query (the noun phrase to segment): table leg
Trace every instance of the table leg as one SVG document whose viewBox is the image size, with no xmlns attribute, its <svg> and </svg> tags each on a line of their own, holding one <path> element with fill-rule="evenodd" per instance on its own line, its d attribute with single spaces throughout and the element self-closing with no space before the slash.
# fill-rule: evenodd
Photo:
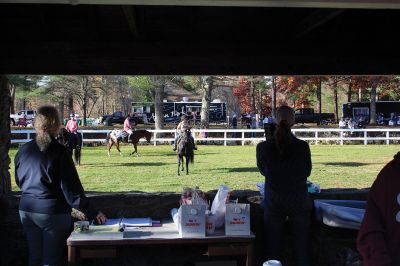
<svg viewBox="0 0 400 266">
<path fill-rule="evenodd" d="M 75 247 L 69 246 L 68 247 L 68 264 L 69 266 L 73 266 L 76 265 L 76 252 L 77 252 Z"/>
<path fill-rule="evenodd" d="M 248 244 L 247 249 L 247 255 L 246 262 L 246 266 L 253 266 L 253 244 L 251 243 L 252 244 Z"/>
</svg>

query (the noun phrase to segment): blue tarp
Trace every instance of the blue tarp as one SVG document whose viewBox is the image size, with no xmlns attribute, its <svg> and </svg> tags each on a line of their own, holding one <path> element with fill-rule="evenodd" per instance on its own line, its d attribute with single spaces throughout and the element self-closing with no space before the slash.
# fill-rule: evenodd
<svg viewBox="0 0 400 266">
<path fill-rule="evenodd" d="M 329 226 L 334 227 L 345 228 L 350 229 L 354 229 L 358 230 L 360 226 L 365 213 L 366 201 L 348 200 L 314 200 L 316 219 L 321 222 Z"/>
</svg>

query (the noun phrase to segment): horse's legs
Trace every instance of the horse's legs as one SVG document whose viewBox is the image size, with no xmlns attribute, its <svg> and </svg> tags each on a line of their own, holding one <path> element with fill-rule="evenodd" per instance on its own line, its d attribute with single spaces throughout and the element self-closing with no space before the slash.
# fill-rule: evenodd
<svg viewBox="0 0 400 266">
<path fill-rule="evenodd" d="M 136 153 L 136 157 L 139 157 L 140 156 L 137 151 L 137 143 L 132 144 L 134 145 L 134 153 Z"/>
<path fill-rule="evenodd" d="M 113 141 L 110 139 L 107 144 L 108 150 L 108 155 L 110 158 L 110 150 L 113 145 Z"/>
<path fill-rule="evenodd" d="M 188 168 L 189 162 L 188 157 L 186 157 L 186 175 L 189 175 L 189 166 Z"/>
<path fill-rule="evenodd" d="M 119 148 L 119 141 L 117 141 L 116 144 L 115 144 L 118 151 L 120 155 L 120 156 L 124 156 L 123 155 Z"/>
<path fill-rule="evenodd" d="M 180 176 L 180 169 L 181 159 L 179 155 L 177 156 L 178 158 L 178 170 L 177 175 Z"/>
<path fill-rule="evenodd" d="M 181 160 L 182 166 L 181 171 L 184 171 L 184 156 L 182 156 Z"/>
<path fill-rule="evenodd" d="M 81 151 L 81 146 L 77 145 L 75 148 L 74 152 L 75 162 L 76 165 L 80 165 Z"/>
</svg>

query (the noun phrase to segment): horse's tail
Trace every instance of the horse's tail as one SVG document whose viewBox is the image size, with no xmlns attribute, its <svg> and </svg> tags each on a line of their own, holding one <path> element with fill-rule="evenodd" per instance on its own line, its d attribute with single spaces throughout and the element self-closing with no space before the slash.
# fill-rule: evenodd
<svg viewBox="0 0 400 266">
<path fill-rule="evenodd" d="M 106 138 L 106 142 L 109 142 L 111 135 L 110 137 L 111 133 L 111 130 L 109 133 L 108 131 Z"/>
<path fill-rule="evenodd" d="M 192 151 L 190 155 L 188 157 L 190 163 L 193 164 L 194 162 L 194 152 Z"/>
<path fill-rule="evenodd" d="M 189 145 L 186 151 L 187 156 L 186 157 L 186 158 L 188 161 L 189 162 L 192 164 L 194 163 L 194 151 L 192 146 L 190 145 Z"/>
</svg>

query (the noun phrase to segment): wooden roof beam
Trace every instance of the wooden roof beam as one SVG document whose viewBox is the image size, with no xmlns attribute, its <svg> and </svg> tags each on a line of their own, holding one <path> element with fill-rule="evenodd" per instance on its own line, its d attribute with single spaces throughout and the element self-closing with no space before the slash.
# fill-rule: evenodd
<svg viewBox="0 0 400 266">
<path fill-rule="evenodd" d="M 136 14 L 133 6 L 122 6 L 122 10 L 127 21 L 130 31 L 134 38 L 134 39 L 138 39 L 139 35 L 138 27 L 137 25 Z"/>
<path fill-rule="evenodd" d="M 148 5 L 171 6 L 232 6 L 255 7 L 272 7 L 317 8 L 348 8 L 371 9 L 400 9 L 400 0 L 167 0 L 169 1 L 161 0 L 0 0 L 0 3 L 22 3 L 63 4 L 70 4 L 75 5 L 82 4 L 105 5 Z"/>
<path fill-rule="evenodd" d="M 313 12 L 309 15 L 295 27 L 294 31 L 293 31 L 295 38 L 300 38 L 304 36 L 315 29 L 325 24 L 341 14 L 346 10 L 344 9 L 333 9 L 331 10 L 317 10 Z"/>
</svg>

